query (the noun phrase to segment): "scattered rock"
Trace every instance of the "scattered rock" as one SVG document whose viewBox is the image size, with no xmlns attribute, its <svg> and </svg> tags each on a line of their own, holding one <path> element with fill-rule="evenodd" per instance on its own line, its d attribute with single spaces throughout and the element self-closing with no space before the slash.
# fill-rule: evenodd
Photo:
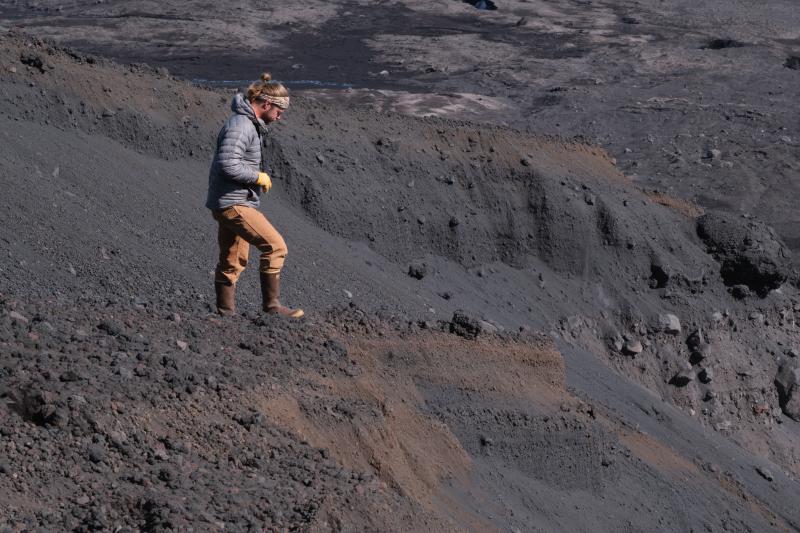
<svg viewBox="0 0 800 533">
<path fill-rule="evenodd" d="M 105 461 L 106 456 L 106 452 L 104 447 L 100 444 L 93 444 L 88 447 L 87 451 L 87 455 L 90 461 L 94 463 L 100 463 Z"/>
<path fill-rule="evenodd" d="M 679 334 L 681 331 L 681 326 L 679 318 L 673 314 L 661 314 L 658 318 L 660 329 L 665 332 L 669 334 Z"/>
<path fill-rule="evenodd" d="M 717 422 L 713 424 L 714 429 L 718 431 L 727 431 L 732 429 L 733 427 L 733 423 L 729 420 L 723 420 Z"/>
<path fill-rule="evenodd" d="M 409 265 L 408 271 L 408 275 L 413 278 L 420 280 L 424 278 L 428 274 L 428 269 L 426 263 L 422 262 L 415 262 Z"/>
<path fill-rule="evenodd" d="M 688 336 L 686 341 L 687 345 L 690 350 L 697 350 L 706 343 L 702 330 L 698 329 L 693 332 Z"/>
<path fill-rule="evenodd" d="M 729 48 L 743 47 L 744 43 L 738 41 L 730 38 L 714 38 L 708 42 L 705 46 L 701 47 L 705 49 L 718 50 Z"/>
<path fill-rule="evenodd" d="M 176 343 L 177 347 L 181 350 L 184 351 L 188 348 L 188 343 L 184 341 L 180 340 L 177 340 Z"/>
<path fill-rule="evenodd" d="M 784 64 L 785 67 L 795 70 L 800 70 L 800 56 L 788 56 Z"/>
<path fill-rule="evenodd" d="M 783 363 L 779 369 L 774 381 L 777 388 L 779 399 L 779 403 L 784 413 L 794 420 L 800 422 L 800 367 L 797 366 L 795 361 Z"/>
<path fill-rule="evenodd" d="M 692 367 L 687 362 L 685 365 L 681 365 L 679 369 L 673 376 L 668 383 L 678 387 L 683 387 L 690 383 L 690 382 L 694 381 L 695 377 Z"/>
<path fill-rule="evenodd" d="M 639 354 L 643 351 L 643 347 L 640 341 L 636 340 L 629 340 L 623 345 L 622 350 L 626 355 L 630 355 L 634 356 Z"/>
<path fill-rule="evenodd" d="M 656 263 L 651 263 L 651 275 L 649 281 L 649 286 L 654 289 L 663 288 L 667 286 L 670 280 L 671 276 L 670 268 L 664 264 Z"/>
<path fill-rule="evenodd" d="M 711 351 L 709 344 L 703 344 L 691 352 L 690 357 L 690 364 L 697 364 L 699 363 L 708 357 Z"/>
<path fill-rule="evenodd" d="M 774 478 L 771 472 L 765 468 L 761 466 L 757 466 L 756 469 L 757 473 L 763 477 L 765 479 L 770 482 L 771 482 L 775 479 Z"/>
<path fill-rule="evenodd" d="M 450 332 L 468 339 L 474 339 L 482 332 L 481 321 L 478 319 L 469 315 L 463 311 L 459 310 L 454 313 L 450 323 Z"/>
<path fill-rule="evenodd" d="M 127 436 L 124 432 L 120 431 L 110 431 L 107 435 L 110 443 L 117 448 L 120 449 L 124 448 L 127 441 Z"/>
<path fill-rule="evenodd" d="M 33 53 L 23 53 L 20 57 L 20 62 L 39 71 L 39 72 L 43 73 L 53 68 L 51 64 L 46 64 L 40 55 Z"/>
<path fill-rule="evenodd" d="M 745 299 L 751 296 L 752 292 L 748 286 L 742 284 L 738 284 L 730 287 L 730 292 L 733 297 L 740 300 Z"/>
<path fill-rule="evenodd" d="M 117 322 L 109 319 L 102 322 L 97 326 L 99 330 L 103 331 L 109 335 L 113 336 L 117 336 L 122 334 L 124 330 L 123 326 Z"/>
<path fill-rule="evenodd" d="M 721 276 L 725 284 L 730 286 L 744 285 L 761 296 L 765 296 L 769 291 L 777 288 L 786 281 L 791 271 L 790 253 L 772 229 L 761 223 L 751 219 L 745 219 L 726 213 L 714 211 L 708 212 L 697 219 L 697 234 L 704 241 L 708 250 L 721 265 Z"/>
<path fill-rule="evenodd" d="M 252 411 L 247 413 L 238 415 L 234 417 L 234 420 L 245 428 L 245 429 L 250 430 L 254 427 L 260 426 L 264 421 L 264 415 L 257 411 Z"/>
<path fill-rule="evenodd" d="M 703 368 L 698 375 L 700 381 L 705 384 L 710 383 L 713 379 L 713 373 L 712 369 L 708 368 Z"/>
<path fill-rule="evenodd" d="M 503 329 L 497 325 L 485 320 L 479 320 L 479 324 L 482 331 L 490 334 L 497 333 Z"/>
<path fill-rule="evenodd" d="M 9 317 L 13 320 L 26 324 L 30 321 L 24 316 L 16 311 L 12 311 L 10 312 L 9 313 Z"/>
</svg>

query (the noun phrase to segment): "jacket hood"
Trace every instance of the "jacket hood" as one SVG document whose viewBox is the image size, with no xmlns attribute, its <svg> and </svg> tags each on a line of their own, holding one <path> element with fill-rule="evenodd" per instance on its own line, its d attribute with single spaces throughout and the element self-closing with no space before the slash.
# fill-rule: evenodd
<svg viewBox="0 0 800 533">
<path fill-rule="evenodd" d="M 266 123 L 259 119 L 257 119 L 250 103 L 243 93 L 237 93 L 232 100 L 231 105 L 231 109 L 233 113 L 245 116 L 252 121 L 256 120 L 262 128 L 266 129 Z"/>
</svg>

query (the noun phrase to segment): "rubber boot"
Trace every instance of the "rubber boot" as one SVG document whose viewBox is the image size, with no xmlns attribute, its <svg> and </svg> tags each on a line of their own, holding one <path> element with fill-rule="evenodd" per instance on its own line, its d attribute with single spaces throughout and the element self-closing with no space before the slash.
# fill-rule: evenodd
<svg viewBox="0 0 800 533">
<path fill-rule="evenodd" d="M 227 316 L 233 315 L 235 312 L 235 284 L 229 284 L 221 282 L 215 282 L 216 302 L 217 311 L 220 315 Z"/>
<path fill-rule="evenodd" d="M 305 315 L 303 309 L 293 309 L 283 306 L 280 302 L 280 273 L 271 273 L 261 272 L 260 275 L 263 303 L 263 310 L 270 313 L 274 313 L 283 316 L 293 318 L 299 318 Z"/>
</svg>

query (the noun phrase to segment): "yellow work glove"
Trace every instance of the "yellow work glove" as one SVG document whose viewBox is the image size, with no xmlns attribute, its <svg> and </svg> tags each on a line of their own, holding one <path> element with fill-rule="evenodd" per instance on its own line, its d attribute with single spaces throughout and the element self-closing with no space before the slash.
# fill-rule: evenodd
<svg viewBox="0 0 800 533">
<path fill-rule="evenodd" d="M 264 172 L 260 172 L 258 175 L 258 179 L 256 184 L 262 187 L 262 190 L 265 194 L 272 186 L 271 179 L 268 174 Z"/>
</svg>

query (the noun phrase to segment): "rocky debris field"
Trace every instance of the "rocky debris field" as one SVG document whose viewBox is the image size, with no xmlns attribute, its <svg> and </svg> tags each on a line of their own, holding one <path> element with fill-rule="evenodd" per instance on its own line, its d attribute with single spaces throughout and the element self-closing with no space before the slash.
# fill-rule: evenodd
<svg viewBox="0 0 800 533">
<path fill-rule="evenodd" d="M 291 249 L 285 272 L 287 302 L 304 306 L 309 319 L 293 324 L 257 315 L 257 279 L 251 267 L 238 285 L 240 313 L 227 321 L 211 314 L 215 227 L 202 206 L 213 139 L 227 112 L 231 91 L 200 88 L 150 66 L 121 64 L 12 32 L 0 40 L 0 179 L 8 200 L 0 212 L 2 455 L 3 525 L 13 530 L 59 529 L 428 530 L 791 530 L 800 527 L 796 493 L 800 462 L 798 407 L 798 272 L 781 236 L 758 219 L 712 210 L 635 185 L 604 150 L 585 142 L 456 120 L 412 117 L 299 97 L 271 134 L 270 161 L 276 185 L 262 207 L 285 235 Z"/>
<path fill-rule="evenodd" d="M 2 521 L 14 531 L 30 529 L 69 530 L 265 529 L 341 528 L 351 514 L 358 514 L 360 527 L 368 529 L 395 529 L 400 522 L 421 530 L 433 526 L 426 522 L 426 512 L 393 490 L 374 472 L 344 467 L 327 448 L 316 447 L 283 427 L 261 409 L 268 401 L 300 386 L 313 374 L 330 379 L 356 375 L 360 371 L 343 341 L 321 334 L 320 324 L 275 322 L 256 315 L 223 321 L 204 306 L 176 297 L 132 304 L 84 298 L 76 302 L 3 300 L 2 339 L 2 458 L 0 484 L 4 495 Z M 365 324 L 360 311 L 337 312 L 335 321 L 323 325 L 328 331 L 371 330 L 377 326 Z M 344 398 L 335 408 L 343 414 L 360 408 Z"/>
<path fill-rule="evenodd" d="M 669 531 L 700 523 L 710 529 L 792 527 L 768 510 L 761 516 L 735 510 L 736 496 L 713 496 L 727 483 L 741 484 L 734 473 L 696 459 L 677 486 L 669 461 L 685 461 L 663 449 L 654 460 L 650 442 L 609 413 L 564 391 L 563 361 L 548 339 L 532 335 L 460 334 L 463 314 L 433 328 L 393 317 L 374 318 L 351 305 L 317 321 L 277 322 L 250 312 L 223 321 L 204 304 L 181 297 L 125 302 L 85 296 L 77 300 L 22 301 L 6 297 L 0 301 L 1 449 L 2 524 L 7 530 L 139 531 L 195 530 L 438 531 L 537 527 L 612 528 L 621 512 L 629 517 L 631 531 L 659 522 L 656 530 Z M 694 504 L 670 498 L 659 503 L 646 496 L 651 491 L 675 491 L 689 485 L 709 499 Z M 589 512 L 572 515 L 575 504 Z"/>
</svg>

